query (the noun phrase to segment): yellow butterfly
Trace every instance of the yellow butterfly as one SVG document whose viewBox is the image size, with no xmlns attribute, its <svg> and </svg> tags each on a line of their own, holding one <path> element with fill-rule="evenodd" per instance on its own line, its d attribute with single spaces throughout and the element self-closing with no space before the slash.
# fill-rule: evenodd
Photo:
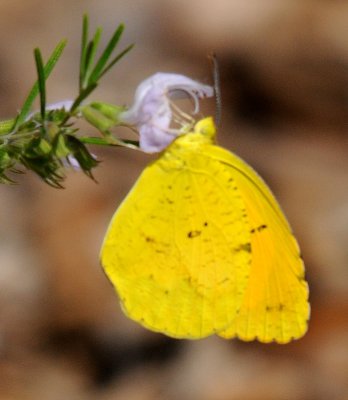
<svg viewBox="0 0 348 400">
<path fill-rule="evenodd" d="M 214 334 L 227 338 L 237 337 L 246 341 L 254 340 L 283 343 L 299 338 L 306 333 L 310 310 L 308 299 L 308 287 L 304 277 L 304 268 L 297 243 L 285 217 L 270 190 L 252 168 L 234 154 L 215 144 L 215 126 L 211 117 L 199 121 L 191 132 L 178 137 L 160 154 L 158 159 L 147 166 L 134 186 L 113 217 L 105 237 L 101 253 L 101 261 L 106 273 L 118 292 L 123 310 L 132 319 L 152 330 L 177 338 L 199 339 Z"/>
</svg>

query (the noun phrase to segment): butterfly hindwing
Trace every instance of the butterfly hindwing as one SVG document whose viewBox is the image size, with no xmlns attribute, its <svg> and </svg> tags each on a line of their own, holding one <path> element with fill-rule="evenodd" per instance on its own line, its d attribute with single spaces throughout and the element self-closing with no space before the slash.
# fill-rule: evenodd
<svg viewBox="0 0 348 400">
<path fill-rule="evenodd" d="M 250 242 L 251 238 L 243 202 L 227 167 L 219 162 L 201 155 L 189 146 L 177 141 L 156 161 L 147 167 L 112 219 L 102 249 L 101 259 L 106 273 L 117 289 L 124 309 L 127 315 L 150 329 L 163 332 L 172 337 L 200 338 L 222 330 L 231 323 L 241 305 L 250 272 L 251 252 Z"/>
</svg>

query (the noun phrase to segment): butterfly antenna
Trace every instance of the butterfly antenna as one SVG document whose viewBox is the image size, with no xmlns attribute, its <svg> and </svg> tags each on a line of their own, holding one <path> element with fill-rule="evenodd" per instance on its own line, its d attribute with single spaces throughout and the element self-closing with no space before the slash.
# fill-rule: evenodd
<svg viewBox="0 0 348 400">
<path fill-rule="evenodd" d="M 214 53 L 209 56 L 211 62 L 212 68 L 213 78 L 213 82 L 215 98 L 215 121 L 217 126 L 220 126 L 221 122 L 221 118 L 222 102 L 221 94 L 220 77 L 218 61 L 215 53 Z"/>
</svg>

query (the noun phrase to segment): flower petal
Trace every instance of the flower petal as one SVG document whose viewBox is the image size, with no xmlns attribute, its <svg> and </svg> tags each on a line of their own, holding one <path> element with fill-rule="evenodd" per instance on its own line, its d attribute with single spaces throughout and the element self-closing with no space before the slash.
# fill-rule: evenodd
<svg viewBox="0 0 348 400">
<path fill-rule="evenodd" d="M 170 126 L 172 119 L 172 110 L 170 104 L 170 96 L 173 92 L 182 91 L 194 100 L 195 104 L 195 108 L 194 112 L 198 112 L 198 98 L 213 96 L 213 87 L 202 84 L 182 75 L 169 73 L 156 73 L 141 83 L 137 88 L 133 105 L 127 111 L 123 112 L 119 115 L 120 120 L 125 123 L 137 126 L 140 136 L 140 148 L 146 152 L 157 152 L 163 150 L 175 137 L 181 130 L 174 131 Z"/>
</svg>

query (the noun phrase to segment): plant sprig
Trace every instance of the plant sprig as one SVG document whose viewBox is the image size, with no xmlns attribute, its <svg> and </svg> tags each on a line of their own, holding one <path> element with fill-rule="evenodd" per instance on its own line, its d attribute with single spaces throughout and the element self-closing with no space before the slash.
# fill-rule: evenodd
<svg viewBox="0 0 348 400">
<path fill-rule="evenodd" d="M 96 31 L 91 40 L 88 39 L 89 33 L 89 20 L 86 14 L 83 19 L 82 40 L 80 63 L 79 86 L 79 95 L 72 107 L 73 112 L 82 102 L 97 86 L 100 79 L 104 75 L 122 58 L 132 49 L 133 45 L 128 46 L 118 54 L 111 59 L 116 48 L 119 43 L 121 37 L 124 30 L 124 25 L 120 24 L 114 32 L 98 60 L 96 62 L 96 57 L 98 46 L 100 42 L 102 32 L 101 28 L 97 28 Z"/>
<path fill-rule="evenodd" d="M 15 131 L 20 125 L 22 125 L 25 120 L 30 112 L 33 104 L 36 98 L 40 91 L 39 79 L 33 86 L 30 92 L 23 105 L 19 114 L 16 119 L 15 124 L 12 129 Z M 44 72 L 43 77 L 44 81 L 46 81 L 60 58 L 67 43 L 67 40 L 61 40 L 56 47 L 52 53 L 49 59 L 43 69 Z"/>
<path fill-rule="evenodd" d="M 103 50 L 99 51 L 102 28 L 97 28 L 93 36 L 89 39 L 89 19 L 86 14 L 83 19 L 78 92 L 73 101 L 47 106 L 47 99 L 46 82 L 61 57 L 67 41 L 63 40 L 58 43 L 45 64 L 40 49 L 36 48 L 34 53 L 37 75 L 37 80 L 30 91 L 21 109 L 16 118 L 0 121 L 0 183 L 15 183 L 9 173 L 23 172 L 21 166 L 34 172 L 48 184 L 57 188 L 63 188 L 62 183 L 65 178 L 64 168 L 77 167 L 93 179 L 92 170 L 99 164 L 95 156 L 91 153 L 85 144 L 104 145 L 125 145 L 136 147 L 136 142 L 124 141 L 116 138 L 111 134 L 110 128 L 117 125 L 117 115 L 123 108 L 102 103 L 82 104 L 86 99 L 97 87 L 101 78 L 130 51 L 133 45 L 128 46 L 117 54 L 116 50 L 124 30 L 124 24 L 119 24 Z M 101 137 L 78 136 L 78 129 L 74 125 L 79 118 L 84 118 L 100 131 Z M 41 107 L 38 112 L 32 112 L 32 106 L 38 95 Z"/>
</svg>

